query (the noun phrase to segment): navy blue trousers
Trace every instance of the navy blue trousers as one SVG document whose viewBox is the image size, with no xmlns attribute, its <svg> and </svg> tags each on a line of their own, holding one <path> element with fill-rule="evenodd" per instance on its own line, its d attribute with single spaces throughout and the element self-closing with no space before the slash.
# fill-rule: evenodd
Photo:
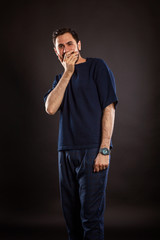
<svg viewBox="0 0 160 240">
<path fill-rule="evenodd" d="M 96 173 L 93 172 L 94 161 L 98 153 L 99 148 L 93 148 L 89 149 L 73 150 L 62 151 L 58 151 L 59 171 L 60 195 L 61 199 L 62 208 L 68 232 L 69 240 L 104 240 L 104 221 L 105 199 L 107 180 L 109 168 Z"/>
</svg>

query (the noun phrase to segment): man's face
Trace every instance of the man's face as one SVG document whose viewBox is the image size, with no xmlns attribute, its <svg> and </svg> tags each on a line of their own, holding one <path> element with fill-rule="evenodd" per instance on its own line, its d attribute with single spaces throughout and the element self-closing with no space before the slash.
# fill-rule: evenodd
<svg viewBox="0 0 160 240">
<path fill-rule="evenodd" d="M 54 47 L 55 53 L 61 58 L 62 62 L 65 55 L 65 53 L 70 52 L 68 51 L 79 52 L 80 49 L 81 51 L 81 45 L 80 40 L 77 45 L 77 43 L 75 39 L 74 39 L 70 33 L 66 33 L 62 35 L 61 35 L 56 38 L 55 45 L 55 49 Z"/>
</svg>

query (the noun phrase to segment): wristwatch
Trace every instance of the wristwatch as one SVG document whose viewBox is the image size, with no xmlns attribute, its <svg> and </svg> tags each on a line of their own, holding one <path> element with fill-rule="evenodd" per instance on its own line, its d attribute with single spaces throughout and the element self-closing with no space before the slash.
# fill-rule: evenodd
<svg viewBox="0 0 160 240">
<path fill-rule="evenodd" d="M 110 154 L 110 150 L 107 148 L 100 148 L 99 153 L 101 153 L 103 155 L 109 155 Z"/>
</svg>

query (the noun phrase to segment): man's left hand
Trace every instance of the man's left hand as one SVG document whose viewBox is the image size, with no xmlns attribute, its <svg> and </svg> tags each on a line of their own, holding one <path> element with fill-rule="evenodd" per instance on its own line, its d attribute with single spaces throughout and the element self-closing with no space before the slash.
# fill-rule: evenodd
<svg viewBox="0 0 160 240">
<path fill-rule="evenodd" d="M 95 160 L 95 162 L 93 167 L 93 171 L 96 172 L 102 171 L 103 170 L 107 168 L 108 168 L 109 164 L 109 155 L 103 155 L 100 153 L 99 152 Z"/>
</svg>

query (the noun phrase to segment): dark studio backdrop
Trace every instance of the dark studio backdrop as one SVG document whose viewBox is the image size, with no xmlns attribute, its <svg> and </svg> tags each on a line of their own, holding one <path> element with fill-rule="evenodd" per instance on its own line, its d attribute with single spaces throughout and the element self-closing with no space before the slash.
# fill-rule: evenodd
<svg viewBox="0 0 160 240">
<path fill-rule="evenodd" d="M 128 239 L 146 239 L 153 239 L 158 223 L 159 203 L 158 199 L 159 177 L 159 157 L 158 153 L 159 129 L 159 107 L 158 42 L 159 11 L 157 1 L 86 1 L 45 1 L 6 2 L 1 8 L 2 25 L 1 32 L 1 68 L 1 134 L 0 189 L 0 221 L 1 239 L 66 239 L 66 231 L 59 198 L 57 154 L 57 145 L 59 113 L 53 116 L 46 115 L 44 108 L 43 96 L 51 86 L 55 75 L 64 71 L 53 51 L 52 40 L 52 33 L 56 28 L 69 26 L 77 31 L 82 42 L 82 57 L 96 57 L 104 59 L 115 75 L 119 102 L 116 112 L 116 118 L 113 139 L 114 146 L 110 168 L 107 190 L 107 196 L 105 216 L 106 239 L 116 239 L 116 233 Z M 126 234 L 132 234 L 129 238 Z"/>
</svg>

